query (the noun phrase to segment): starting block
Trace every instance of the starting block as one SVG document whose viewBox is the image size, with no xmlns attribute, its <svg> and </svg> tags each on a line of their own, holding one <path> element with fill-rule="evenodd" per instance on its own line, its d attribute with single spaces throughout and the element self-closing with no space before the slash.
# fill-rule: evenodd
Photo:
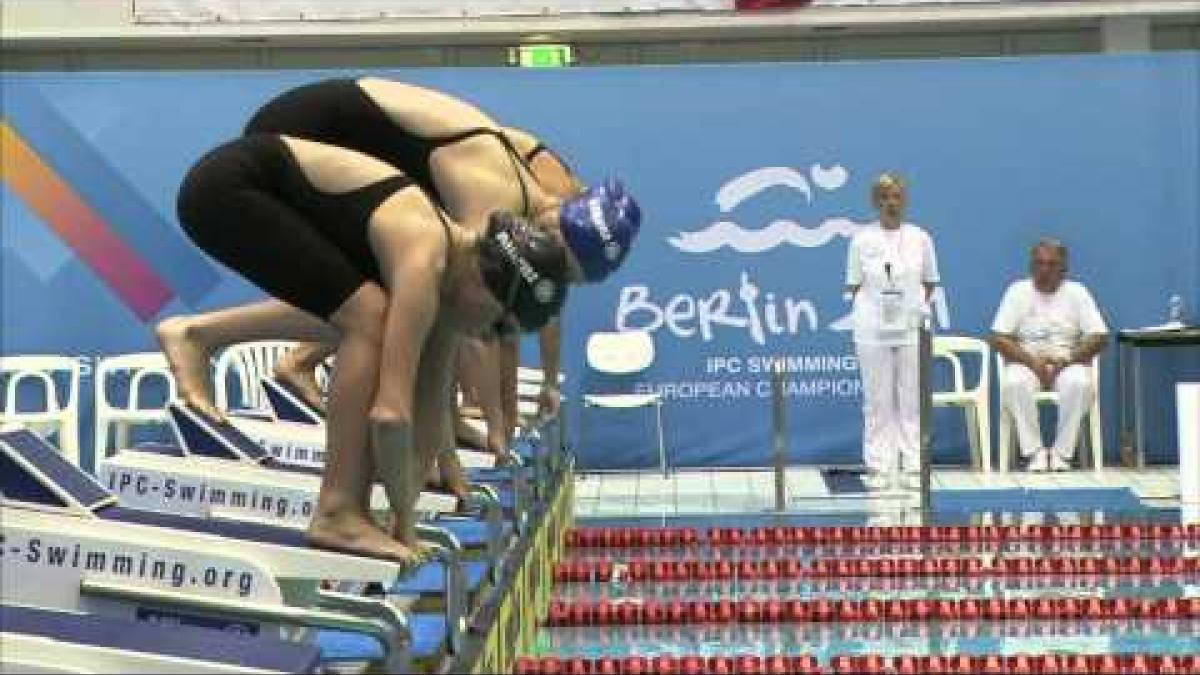
<svg viewBox="0 0 1200 675">
<path fill-rule="evenodd" d="M 311 548 L 299 530 L 217 518 L 203 519 L 120 507 L 115 496 L 33 433 L 19 430 L 0 434 L 0 573 L 7 582 L 0 586 L 0 603 L 152 621 L 310 642 L 316 630 L 342 631 L 369 637 L 378 645 L 377 662 L 389 671 L 406 671 L 410 666 L 412 638 L 408 616 L 386 601 L 322 590 L 322 581 L 334 579 L 391 588 L 414 572 L 392 562 Z M 457 550 L 442 548 L 428 565 L 443 568 L 446 611 L 433 621 L 442 628 L 435 643 L 459 647 L 465 631 L 465 592 Z M 453 536 L 443 532 L 442 539 L 452 544 Z"/>
<path fill-rule="evenodd" d="M 319 470 L 324 464 L 326 438 L 323 413 L 313 409 L 287 387 L 270 378 L 263 378 L 261 384 L 270 408 L 266 413 L 232 413 L 228 414 L 229 426 L 213 424 L 192 411 L 174 404 L 168 408 L 181 446 L 196 448 L 196 454 L 215 454 L 258 458 L 264 453 L 277 463 Z M 513 514 L 518 532 L 524 533 L 528 527 L 529 508 L 535 498 L 544 499 L 551 471 L 540 465 L 545 455 L 539 443 L 515 443 L 516 449 L 526 449 L 526 458 L 518 452 L 510 453 L 508 466 L 500 467 L 495 453 L 461 449 L 455 451 L 471 482 L 512 487 L 511 498 L 501 489 L 501 505 Z M 215 436 L 231 437 L 215 446 L 204 440 Z M 533 461 L 533 471 L 523 467 L 528 460 Z M 257 446 L 250 450 L 240 446 Z"/>
<path fill-rule="evenodd" d="M 180 446 L 152 445 L 121 451 L 100 461 L 96 471 L 101 484 L 118 496 L 124 505 L 139 509 L 205 518 L 214 517 L 306 529 L 313 514 L 321 482 L 318 469 L 280 463 L 265 453 L 263 448 L 230 426 L 217 424 L 184 406 L 172 403 L 168 411 Z M 455 547 L 479 552 L 482 559 L 498 561 L 508 546 L 512 528 L 504 523 L 499 497 L 489 486 L 474 486 L 471 505 L 483 518 L 453 518 L 448 515 L 459 511 L 458 497 L 447 493 L 422 492 L 417 505 L 418 511 L 436 519 L 432 524 L 449 531 L 456 539 Z M 372 491 L 371 508 L 381 514 L 389 511 L 384 491 L 378 485 Z"/>
</svg>

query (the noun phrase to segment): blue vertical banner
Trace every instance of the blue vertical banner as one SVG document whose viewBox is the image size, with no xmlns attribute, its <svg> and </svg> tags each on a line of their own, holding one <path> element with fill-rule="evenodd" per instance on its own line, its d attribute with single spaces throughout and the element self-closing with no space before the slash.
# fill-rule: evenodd
<svg viewBox="0 0 1200 675">
<path fill-rule="evenodd" d="M 909 220 L 931 232 L 945 285 L 933 308 L 940 332 L 985 336 L 1005 286 L 1026 274 L 1029 246 L 1041 236 L 1058 236 L 1071 248 L 1071 277 L 1089 286 L 1113 329 L 1162 322 L 1170 294 L 1180 293 L 1193 316 L 1200 313 L 1200 95 L 1200 54 L 1179 53 L 879 62 L 552 69 L 443 69 L 376 71 L 45 73 L 10 74 L 4 79 L 5 122 L 171 289 L 169 301 L 156 315 L 141 321 L 42 220 L 45 212 L 4 186 L 2 351 L 101 354 L 150 348 L 154 320 L 181 312 L 204 311 L 259 297 L 256 290 L 185 243 L 174 219 L 175 190 L 192 161 L 238 133 L 255 108 L 283 89 L 326 77 L 373 74 L 442 89 L 483 107 L 504 123 L 533 130 L 590 181 L 619 175 L 641 203 L 646 218 L 627 264 L 603 284 L 574 289 L 565 317 L 564 363 L 575 441 L 584 468 L 625 468 L 657 465 L 653 417 L 637 412 L 580 411 L 579 393 L 618 385 L 587 373 L 582 347 L 593 330 L 650 330 L 658 352 L 653 367 L 619 386 L 663 393 L 667 447 L 676 466 L 761 465 L 769 458 L 769 364 L 783 359 L 793 459 L 796 463 L 853 463 L 861 458 L 861 390 L 842 293 L 848 239 L 876 218 L 869 201 L 870 184 L 882 171 L 897 171 L 910 183 Z M 938 411 L 938 460 L 963 461 L 967 439 L 960 418 Z M 1110 352 L 1101 379 L 1110 457 L 1115 456 L 1115 373 Z"/>
</svg>

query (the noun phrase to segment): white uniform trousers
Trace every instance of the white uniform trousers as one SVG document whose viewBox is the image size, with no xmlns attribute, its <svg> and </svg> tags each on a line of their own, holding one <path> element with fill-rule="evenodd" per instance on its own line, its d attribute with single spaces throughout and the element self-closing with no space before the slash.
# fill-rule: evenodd
<svg viewBox="0 0 1200 675">
<path fill-rule="evenodd" d="M 919 350 L 917 345 L 903 345 L 897 346 L 856 343 L 863 395 L 864 430 L 863 434 L 864 460 L 867 470 L 878 473 L 888 473 L 898 470 L 919 471 L 920 417 L 919 378 Z"/>
<path fill-rule="evenodd" d="M 1069 460 L 1073 458 L 1082 420 L 1092 404 L 1095 391 L 1091 367 L 1078 364 L 1073 364 L 1063 369 L 1055 379 L 1054 388 L 1058 395 L 1058 410 L 1057 431 L 1052 450 L 1060 459 Z M 1028 457 L 1036 453 L 1039 448 L 1044 447 L 1036 401 L 1036 396 L 1041 390 L 1041 385 L 1035 373 L 1024 364 L 1007 362 L 1001 380 L 1007 409 L 1015 423 L 1022 455 Z"/>
</svg>

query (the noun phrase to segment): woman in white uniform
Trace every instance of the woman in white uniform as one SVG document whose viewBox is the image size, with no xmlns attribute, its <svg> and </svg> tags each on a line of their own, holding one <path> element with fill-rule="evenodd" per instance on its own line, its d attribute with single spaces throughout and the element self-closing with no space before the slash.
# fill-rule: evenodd
<svg viewBox="0 0 1200 675">
<path fill-rule="evenodd" d="M 906 184 L 898 174 L 884 173 L 873 184 L 871 197 L 880 219 L 854 235 L 849 248 L 846 278 L 847 292 L 853 303 L 853 332 L 863 386 L 864 434 L 864 461 L 868 472 L 866 483 L 870 489 L 886 488 L 903 474 L 902 486 L 916 488 L 920 439 L 918 330 L 928 311 L 928 301 L 939 280 L 934 245 L 927 231 L 903 220 L 907 201 Z"/>
</svg>

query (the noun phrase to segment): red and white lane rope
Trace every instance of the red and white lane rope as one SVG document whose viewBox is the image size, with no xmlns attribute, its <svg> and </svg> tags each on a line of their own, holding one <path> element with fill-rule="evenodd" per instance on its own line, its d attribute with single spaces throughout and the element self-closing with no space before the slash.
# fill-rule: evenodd
<svg viewBox="0 0 1200 675">
<path fill-rule="evenodd" d="M 1064 598 L 919 599 L 813 600 L 677 600 L 665 602 L 654 600 L 601 600 L 593 602 L 552 601 L 544 623 L 551 627 L 640 625 L 685 625 L 719 623 L 849 623 L 898 621 L 1020 621 L 1033 620 L 1200 619 L 1200 598 Z"/>
<path fill-rule="evenodd" d="M 727 547 L 779 545 L 868 544 L 895 543 L 959 543 L 1016 541 L 1039 542 L 1066 541 L 1147 541 L 1200 542 L 1200 524 L 1178 524 L 1126 523 L 1121 524 L 1065 525 L 997 525 L 975 526 L 851 526 L 731 528 L 621 528 L 617 527 L 577 528 L 568 533 L 567 542 L 571 548 L 626 548 L 706 546 Z"/>
<path fill-rule="evenodd" d="M 521 657 L 516 662 L 517 675 L 811 675 L 855 673 L 874 675 L 894 674 L 901 675 L 1007 675 L 1062 674 L 1089 673 L 1097 675 L 1181 675 L 1200 672 L 1200 655 L 1111 654 L 973 655 L 960 654 L 925 656 L 902 655 L 889 657 L 881 655 L 835 656 L 823 667 L 813 655 L 791 656 L 778 655 L 698 656 L 636 656 L 599 658 Z"/>
<path fill-rule="evenodd" d="M 558 563 L 553 572 L 555 582 L 609 582 L 615 579 L 636 582 L 654 581 L 662 582 L 801 579 L 821 579 L 855 577 L 990 577 L 1031 576 L 1080 577 L 1113 576 L 1175 576 L 1200 573 L 1200 558 L 1172 556 L 1118 557 L 1060 557 L 1002 556 L 994 555 L 951 557 L 856 558 L 821 558 L 805 561 L 792 558 L 748 560 L 652 559 L 639 558 L 616 564 L 610 561 L 577 560 Z"/>
</svg>

